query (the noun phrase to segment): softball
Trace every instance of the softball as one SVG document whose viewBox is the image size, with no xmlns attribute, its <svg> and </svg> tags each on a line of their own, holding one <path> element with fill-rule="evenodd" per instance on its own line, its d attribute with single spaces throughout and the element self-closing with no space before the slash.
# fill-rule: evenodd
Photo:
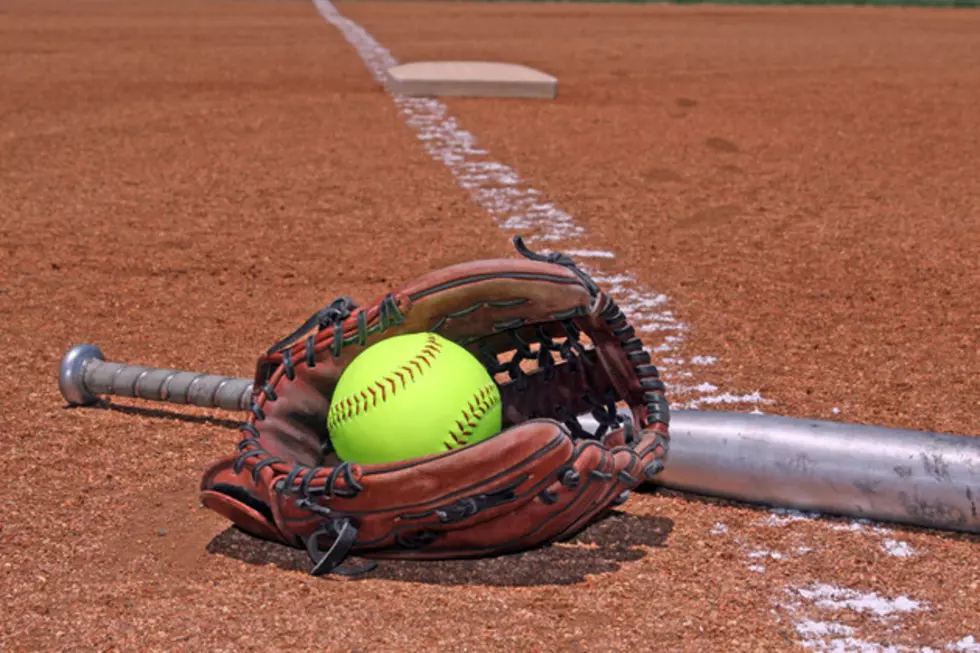
<svg viewBox="0 0 980 653">
<path fill-rule="evenodd" d="M 327 423 L 333 447 L 341 460 L 362 464 L 380 464 L 420 457 L 477 443 L 500 432 L 502 420 L 501 401 L 498 386 L 478 359 L 461 346 L 435 333 L 423 332 L 387 338 L 369 347 L 354 358 L 342 375 L 334 392 Z"/>
</svg>

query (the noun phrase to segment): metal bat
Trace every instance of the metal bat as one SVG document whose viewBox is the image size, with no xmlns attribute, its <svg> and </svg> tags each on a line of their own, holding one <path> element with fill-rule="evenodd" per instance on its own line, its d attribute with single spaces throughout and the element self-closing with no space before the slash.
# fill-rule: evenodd
<svg viewBox="0 0 980 653">
<path fill-rule="evenodd" d="M 787 417 L 720 412 L 672 410 L 671 443 L 665 470 L 652 482 L 668 488 L 770 506 L 980 534 L 980 438 Z M 59 378 L 60 391 L 71 406 L 94 403 L 102 394 L 233 410 L 246 410 L 251 402 L 252 384 L 248 379 L 127 365 L 107 361 L 97 347 L 85 344 L 71 348 L 62 361 Z M 591 415 L 580 420 L 587 429 L 597 426 Z"/>
</svg>

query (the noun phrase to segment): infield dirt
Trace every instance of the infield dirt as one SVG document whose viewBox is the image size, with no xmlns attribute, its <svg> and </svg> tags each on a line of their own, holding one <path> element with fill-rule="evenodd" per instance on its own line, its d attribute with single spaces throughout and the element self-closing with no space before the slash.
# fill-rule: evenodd
<svg viewBox="0 0 980 653">
<path fill-rule="evenodd" d="M 211 460 L 234 450 L 241 415 L 120 400 L 99 408 L 66 409 L 57 389 L 58 362 L 71 345 L 90 341 L 121 362 L 249 377 L 261 352 L 339 294 L 367 301 L 433 268 L 478 257 L 514 256 L 508 237 L 422 145 L 356 52 L 309 2 L 11 1 L 0 12 L 0 322 L 4 322 L 0 458 L 7 480 L 0 515 L 0 650 L 75 650 L 564 650 L 774 651 L 840 646 L 980 651 L 980 539 L 973 537 L 791 515 L 666 492 L 644 491 L 571 544 L 493 560 L 420 564 L 385 562 L 364 580 L 309 578 L 306 554 L 246 538 L 197 502 L 199 475 Z M 623 274 L 669 298 L 669 309 L 688 327 L 668 362 L 678 406 L 702 396 L 706 386 L 762 401 L 703 406 L 977 435 L 980 410 L 980 175 L 980 70 L 976 66 L 980 13 L 919 9 L 753 8 L 360 2 L 336 6 L 400 59 L 506 59 L 546 70 L 559 77 L 562 92 L 556 101 L 448 100 L 449 113 L 486 149 L 583 226 L 590 249 L 616 254 L 594 264 L 611 278 Z M 647 336 L 651 350 L 663 344 L 663 333 Z"/>
</svg>

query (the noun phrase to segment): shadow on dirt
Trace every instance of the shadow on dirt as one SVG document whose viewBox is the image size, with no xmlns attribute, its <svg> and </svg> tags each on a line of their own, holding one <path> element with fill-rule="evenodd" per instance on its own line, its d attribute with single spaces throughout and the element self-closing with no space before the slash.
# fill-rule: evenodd
<svg viewBox="0 0 980 653">
<path fill-rule="evenodd" d="M 639 560 L 650 553 L 649 548 L 663 548 L 673 528 L 673 521 L 663 518 L 614 512 L 569 541 L 517 554 L 469 560 L 423 561 L 377 560 L 377 568 L 352 580 L 391 580 L 441 585 L 525 586 L 568 585 L 584 582 L 586 576 L 615 572 L 625 563 Z M 305 551 L 258 539 L 231 527 L 213 539 L 207 547 L 208 552 L 233 558 L 249 564 L 260 566 L 272 565 L 284 570 L 308 573 L 311 563 Z M 364 559 L 351 557 L 344 566 L 355 567 L 365 563 Z"/>
<path fill-rule="evenodd" d="M 169 410 L 148 408 L 140 406 L 133 406 L 114 404 L 105 399 L 101 399 L 96 403 L 82 407 L 66 406 L 64 410 L 103 410 L 127 415 L 184 422 L 196 424 L 205 424 L 223 428 L 236 429 L 241 425 L 242 420 L 223 419 L 207 415 L 200 415 L 186 414 Z"/>
</svg>

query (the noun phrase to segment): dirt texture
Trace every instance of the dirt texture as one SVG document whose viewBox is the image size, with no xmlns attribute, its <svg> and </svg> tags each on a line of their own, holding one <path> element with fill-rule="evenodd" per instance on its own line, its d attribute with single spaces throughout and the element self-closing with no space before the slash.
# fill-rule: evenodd
<svg viewBox="0 0 980 653">
<path fill-rule="evenodd" d="M 980 67 L 980 13 L 927 9 L 745 8 L 429 3 L 338 3 L 346 33 L 309 2 L 113 0 L 7 0 L 0 11 L 0 305 L 3 396 L 0 400 L 0 461 L 8 479 L 0 504 L 0 651 L 142 650 L 765 651 L 813 650 L 980 651 L 980 537 L 776 511 L 649 488 L 571 543 L 498 559 L 417 564 L 387 561 L 361 579 L 312 578 L 306 553 L 248 538 L 198 502 L 199 475 L 211 460 L 234 451 L 240 414 L 117 398 L 86 408 L 67 408 L 56 383 L 60 359 L 75 343 L 94 342 L 114 361 L 249 377 L 261 352 L 339 294 L 367 301 L 433 268 L 475 258 L 513 256 L 512 233 L 549 236 L 547 220 L 511 230 L 461 187 L 451 162 L 433 157 L 348 39 L 354 24 L 402 62 L 425 59 L 497 59 L 533 65 L 560 78 L 557 101 L 450 99 L 445 116 L 579 226 L 578 235 L 536 241 L 535 247 L 589 251 L 588 264 L 638 302 L 648 290 L 668 304 L 657 319 L 676 327 L 643 335 L 662 362 L 676 406 L 770 413 L 973 435 L 980 435 Z"/>
</svg>

